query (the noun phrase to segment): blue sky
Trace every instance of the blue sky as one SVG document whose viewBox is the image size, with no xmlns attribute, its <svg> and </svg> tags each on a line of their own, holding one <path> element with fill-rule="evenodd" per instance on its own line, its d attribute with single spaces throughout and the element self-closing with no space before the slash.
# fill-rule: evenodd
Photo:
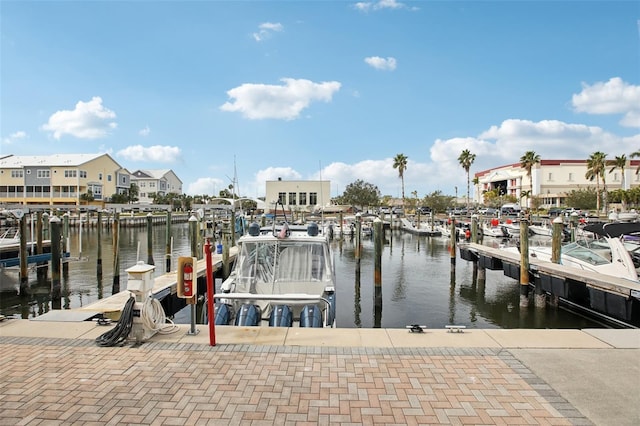
<svg viewBox="0 0 640 426">
<path fill-rule="evenodd" d="M 401 196 L 401 182 L 392 164 L 397 153 L 408 157 L 404 192 L 422 197 L 437 190 L 449 195 L 466 192 L 466 175 L 456 159 L 465 148 L 477 155 L 471 173 L 518 161 L 530 149 L 545 159 L 585 159 L 594 151 L 604 151 L 610 158 L 640 150 L 640 3 L 636 1 L 438 1 L 402 2 L 394 0 L 363 2 L 334 1 L 44 1 L 0 1 L 0 154 L 108 153 L 128 170 L 172 168 L 183 182 L 187 194 L 211 194 L 231 184 L 236 169 L 239 194 L 254 197 L 264 196 L 266 179 L 330 179 L 333 196 L 341 194 L 347 185 L 358 179 L 377 185 L 383 195 Z"/>
</svg>

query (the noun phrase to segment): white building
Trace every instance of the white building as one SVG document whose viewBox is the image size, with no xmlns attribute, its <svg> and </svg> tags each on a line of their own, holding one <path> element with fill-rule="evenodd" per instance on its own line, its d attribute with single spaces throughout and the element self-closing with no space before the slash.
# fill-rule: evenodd
<svg viewBox="0 0 640 426">
<path fill-rule="evenodd" d="M 305 211 L 310 212 L 315 210 L 330 203 L 330 181 L 292 180 L 285 180 L 280 179 L 273 181 L 266 181 L 266 193 L 265 200 L 268 206 L 268 209 L 273 210 L 276 202 L 281 202 L 288 211 Z"/>
<path fill-rule="evenodd" d="M 506 165 L 475 173 L 474 177 L 478 179 L 478 184 L 474 186 L 474 203 L 484 204 L 483 193 L 498 188 L 500 194 L 515 196 L 524 208 L 528 197 L 521 198 L 522 192 L 531 190 L 531 182 L 533 186 L 532 195 L 538 197 L 541 201 L 540 207 L 545 208 L 556 206 L 563 206 L 566 195 L 572 191 L 596 186 L 596 180 L 591 181 L 585 177 L 587 169 L 587 160 L 541 160 L 531 171 L 531 181 L 525 169 L 518 163 Z M 619 168 L 612 170 L 613 166 L 607 166 L 605 177 L 606 187 L 608 191 L 619 189 L 629 189 L 640 185 L 640 174 L 634 173 L 640 164 L 640 160 L 629 160 L 623 174 Z M 604 187 L 601 179 L 600 190 Z"/>
<path fill-rule="evenodd" d="M 152 204 L 154 194 L 165 195 L 169 193 L 182 194 L 182 182 L 172 170 L 168 169 L 158 169 L 156 170 L 137 170 L 131 174 L 131 182 L 137 185 L 139 192 L 138 198 L 140 204 Z"/>
</svg>

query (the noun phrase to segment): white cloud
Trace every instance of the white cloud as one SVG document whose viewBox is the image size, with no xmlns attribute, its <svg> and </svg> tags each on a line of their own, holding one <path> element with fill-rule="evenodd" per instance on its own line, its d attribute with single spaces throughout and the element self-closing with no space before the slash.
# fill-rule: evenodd
<svg viewBox="0 0 640 426">
<path fill-rule="evenodd" d="M 66 110 L 58 111 L 49 117 L 48 123 L 42 126 L 43 130 L 52 132 L 55 139 L 59 140 L 63 135 L 67 134 L 80 139 L 92 139 L 101 138 L 107 136 L 111 130 L 117 128 L 117 123 L 113 121 L 116 117 L 115 113 L 102 105 L 102 97 L 94 97 L 88 102 L 79 101 L 76 105 L 74 110 Z"/>
<path fill-rule="evenodd" d="M 118 151 L 116 155 L 129 161 L 144 162 L 172 163 L 178 161 L 181 155 L 181 150 L 177 147 L 154 145 L 156 146 L 145 147 L 141 145 L 134 145 Z"/>
<path fill-rule="evenodd" d="M 399 2 L 395 0 L 378 0 L 380 1 L 364 2 L 358 2 L 354 4 L 354 8 L 360 11 L 365 12 L 381 10 L 386 9 L 404 9 L 417 10 L 417 7 L 408 7 L 405 3 Z"/>
<path fill-rule="evenodd" d="M 228 96 L 235 101 L 227 102 L 220 107 L 221 110 L 231 112 L 241 112 L 246 119 L 277 119 L 292 120 L 298 118 L 302 110 L 308 107 L 312 101 L 319 101 L 330 102 L 334 93 L 340 89 L 341 84 L 336 81 L 317 83 L 304 79 L 284 78 L 280 80 L 285 84 L 279 86 L 275 85 L 257 84 L 246 83 L 227 91 Z"/>
<path fill-rule="evenodd" d="M 390 70 L 392 71 L 396 69 L 396 59 L 392 57 L 383 58 L 378 56 L 374 56 L 372 57 L 366 57 L 364 60 L 367 64 L 374 68 L 381 70 Z"/>
<path fill-rule="evenodd" d="M 16 142 L 18 142 L 27 138 L 27 133 L 23 131 L 16 131 L 8 136 L 8 137 L 2 139 L 2 144 L 6 145 L 10 145 Z"/>
<path fill-rule="evenodd" d="M 581 92 L 572 96 L 572 104 L 576 112 L 584 112 L 590 114 L 610 115 L 613 114 L 623 114 L 620 124 L 626 127 L 640 127 L 640 86 L 628 84 L 618 77 L 615 77 L 606 82 L 598 82 L 592 85 L 583 83 Z"/>
<path fill-rule="evenodd" d="M 209 177 L 199 178 L 194 182 L 190 183 L 187 187 L 186 193 L 190 195 L 202 195 L 206 194 L 208 195 L 217 196 L 222 189 L 225 188 L 224 183 L 221 179 Z"/>
<path fill-rule="evenodd" d="M 142 129 L 138 132 L 140 136 L 146 137 L 149 135 L 151 131 L 148 125 L 146 127 Z"/>
<path fill-rule="evenodd" d="M 264 40 L 269 37 L 275 32 L 282 32 L 284 29 L 283 25 L 279 23 L 274 23 L 266 22 L 259 25 L 259 31 L 252 34 L 254 40 L 259 42 Z"/>
</svg>

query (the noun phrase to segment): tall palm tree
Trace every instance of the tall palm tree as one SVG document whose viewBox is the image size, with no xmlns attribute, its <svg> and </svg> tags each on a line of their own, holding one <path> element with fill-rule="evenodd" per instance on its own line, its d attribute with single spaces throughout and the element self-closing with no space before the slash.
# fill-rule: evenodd
<svg viewBox="0 0 640 426">
<path fill-rule="evenodd" d="M 614 160 L 607 160 L 606 164 L 609 166 L 612 166 L 608 173 L 613 173 L 616 169 L 621 169 L 621 188 L 624 192 L 625 188 L 625 179 L 624 172 L 627 162 L 627 158 L 625 154 L 620 155 L 622 156 L 616 156 Z M 626 203 L 624 197 L 622 199 L 622 205 L 623 210 L 626 210 Z"/>
<path fill-rule="evenodd" d="M 406 172 L 408 158 L 403 154 L 397 154 L 394 158 L 393 168 L 398 169 L 399 176 L 401 180 L 402 196 L 402 205 L 404 210 L 405 198 L 404 175 L 405 170 Z"/>
<path fill-rule="evenodd" d="M 532 169 L 536 166 L 535 165 L 540 163 L 540 156 L 533 151 L 527 151 L 520 159 L 520 164 L 522 168 L 526 170 L 526 174 L 529 178 L 529 184 L 528 201 L 527 206 L 531 208 L 531 199 L 533 195 Z"/>
<path fill-rule="evenodd" d="M 633 158 L 640 157 L 640 150 L 633 152 L 630 154 L 630 158 Z M 640 173 L 640 165 L 638 165 L 635 172 L 636 175 Z"/>
<path fill-rule="evenodd" d="M 470 184 L 470 168 L 473 162 L 475 161 L 476 155 L 471 153 L 468 149 L 464 149 L 458 158 L 459 163 L 463 168 L 467 174 L 467 198 L 466 202 L 467 212 L 469 209 Z"/>
<path fill-rule="evenodd" d="M 606 192 L 605 172 L 606 170 L 606 154 L 602 152 L 598 151 L 591 154 L 587 161 L 587 171 L 584 177 L 592 181 L 596 179 L 596 194 L 597 198 L 596 201 L 597 211 L 600 212 L 600 179 L 604 180 L 603 181 L 603 187 Z"/>
</svg>

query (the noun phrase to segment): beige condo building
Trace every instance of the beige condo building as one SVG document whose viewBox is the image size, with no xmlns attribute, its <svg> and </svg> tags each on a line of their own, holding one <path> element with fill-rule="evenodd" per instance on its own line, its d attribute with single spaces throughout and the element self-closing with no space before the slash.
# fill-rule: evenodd
<svg viewBox="0 0 640 426">
<path fill-rule="evenodd" d="M 590 187 L 596 188 L 596 180 L 591 181 L 585 177 L 588 169 L 586 160 L 541 160 L 531 171 L 532 186 L 526 171 L 519 163 L 509 164 L 475 173 L 474 177 L 478 179 L 478 184 L 474 186 L 474 203 L 484 204 L 483 193 L 497 188 L 500 194 L 513 196 L 520 201 L 522 207 L 526 207 L 527 197 L 521 198 L 521 194 L 532 189 L 532 194 L 540 198 L 542 208 L 557 207 L 564 206 L 567 194 L 574 190 Z M 640 164 L 640 160 L 629 160 L 623 171 L 618 168 L 612 170 L 611 165 L 606 168 L 605 179 L 607 190 L 628 189 L 640 186 L 640 174 L 636 174 L 636 170 Z M 602 190 L 602 180 L 599 186 Z"/>
<path fill-rule="evenodd" d="M 41 156 L 25 156 L 7 155 L 0 157 L 0 203 L 9 204 L 17 204 L 82 205 L 82 195 L 90 192 L 96 202 L 105 201 L 114 194 L 123 194 L 130 188 L 130 174 L 108 154 L 56 154 Z"/>
</svg>

